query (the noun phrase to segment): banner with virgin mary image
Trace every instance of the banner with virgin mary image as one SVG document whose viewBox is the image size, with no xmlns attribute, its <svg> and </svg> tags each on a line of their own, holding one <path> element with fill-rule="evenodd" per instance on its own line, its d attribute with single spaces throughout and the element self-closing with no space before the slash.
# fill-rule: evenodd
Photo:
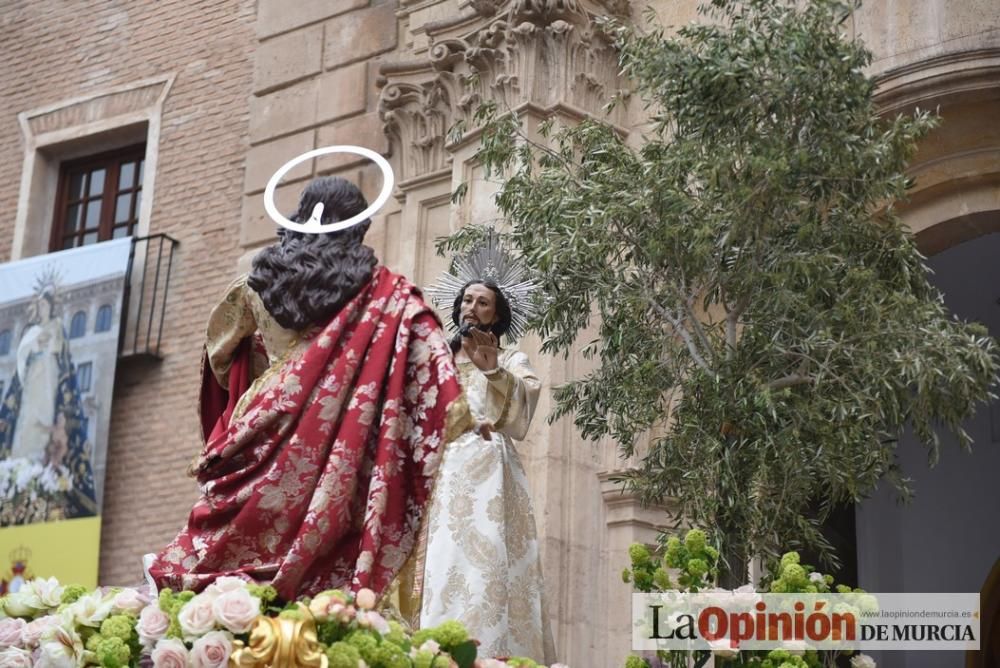
<svg viewBox="0 0 1000 668">
<path fill-rule="evenodd" d="M 97 586 L 103 489 L 123 295 L 132 240 L 122 239 L 77 248 L 0 265 L 0 511 L 0 594 L 13 590 L 27 578 L 56 576 L 61 582 Z"/>
</svg>

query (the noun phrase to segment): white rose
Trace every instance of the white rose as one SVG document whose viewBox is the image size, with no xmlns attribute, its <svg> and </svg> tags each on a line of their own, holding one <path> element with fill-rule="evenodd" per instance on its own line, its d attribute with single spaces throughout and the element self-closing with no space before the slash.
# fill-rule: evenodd
<svg viewBox="0 0 1000 668">
<path fill-rule="evenodd" d="M 213 631 L 203 636 L 195 641 L 190 654 L 191 664 L 194 668 L 226 668 L 232 649 L 232 639 L 229 634 L 221 631 Z"/>
<path fill-rule="evenodd" d="M 149 602 L 149 598 L 141 594 L 136 589 L 126 588 L 114 596 L 113 603 L 113 607 L 121 611 L 136 614 L 143 610 Z"/>
<path fill-rule="evenodd" d="M 368 612 L 368 619 L 372 628 L 382 635 L 390 634 L 391 629 L 387 621 L 382 615 L 374 611 Z"/>
<path fill-rule="evenodd" d="M 183 605 L 178 615 L 178 621 L 186 640 L 192 640 L 207 633 L 215 628 L 215 619 L 212 608 L 212 598 L 199 594 Z"/>
<path fill-rule="evenodd" d="M 876 663 L 873 658 L 865 654 L 858 654 L 850 659 L 851 668 L 876 668 Z"/>
<path fill-rule="evenodd" d="M 21 647 L 22 641 L 22 633 L 27 624 L 23 619 L 15 618 L 5 618 L 0 620 L 0 648 L 12 647 L 17 648 Z M 0 666 L 4 665 L 0 662 Z"/>
<path fill-rule="evenodd" d="M 81 597 L 67 608 L 65 612 L 75 624 L 94 627 L 100 627 L 101 622 L 111 614 L 114 606 L 112 597 L 106 597 L 99 591 L 94 591 Z"/>
<path fill-rule="evenodd" d="M 245 633 L 250 630 L 255 620 L 260 615 L 260 599 L 251 595 L 245 588 L 240 588 L 229 591 L 218 596 L 212 603 L 212 611 L 217 622 L 222 626 L 234 633 Z"/>
<path fill-rule="evenodd" d="M 151 654 L 151 657 L 154 668 L 187 668 L 188 664 L 188 651 L 183 642 L 177 639 L 163 639 L 158 641 Z"/>
<path fill-rule="evenodd" d="M 14 647 L 8 647 L 0 650 L 0 665 L 4 668 L 31 668 L 32 664 L 32 660 L 30 652 Z"/>
<path fill-rule="evenodd" d="M 61 600 L 64 589 L 55 577 L 51 577 L 47 579 L 37 578 L 28 582 L 26 589 L 35 593 L 39 600 L 43 609 L 52 609 L 56 608 L 61 604 Z"/>
<path fill-rule="evenodd" d="M 35 663 L 36 668 L 75 668 L 79 665 L 83 665 L 83 656 L 84 648 L 80 636 L 74 631 L 61 626 L 53 626 L 43 634 L 38 657 Z"/>
<path fill-rule="evenodd" d="M 3 610 L 6 615 L 13 617 L 32 617 L 42 610 L 42 603 L 36 594 L 32 591 L 23 589 L 15 593 L 9 595 L 3 599 Z"/>
<path fill-rule="evenodd" d="M 225 593 L 242 589 L 245 590 L 248 584 L 244 579 L 234 576 L 222 576 L 218 578 L 201 593 L 203 595 L 213 599 L 216 597 Z"/>
<path fill-rule="evenodd" d="M 440 646 L 437 642 L 432 639 L 427 640 L 419 647 L 419 651 L 425 652 L 429 652 L 435 655 L 440 651 Z"/>
<path fill-rule="evenodd" d="M 817 584 L 825 583 L 825 579 L 822 573 L 817 572 L 813 572 L 809 574 L 809 579 L 812 583 Z"/>
<path fill-rule="evenodd" d="M 160 609 L 158 604 L 154 602 L 143 609 L 140 614 L 136 629 L 141 643 L 147 648 L 151 647 L 166 634 L 170 624 L 170 619 L 168 615 Z"/>
<path fill-rule="evenodd" d="M 53 615 L 39 618 L 27 624 L 22 630 L 22 646 L 27 649 L 33 649 L 38 646 L 41 638 L 48 629 L 61 623 L 60 618 Z"/>
</svg>

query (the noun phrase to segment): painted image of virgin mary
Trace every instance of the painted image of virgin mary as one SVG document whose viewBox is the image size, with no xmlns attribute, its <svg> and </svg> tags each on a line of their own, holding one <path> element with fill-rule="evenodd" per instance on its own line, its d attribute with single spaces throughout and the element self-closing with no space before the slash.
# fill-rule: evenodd
<svg viewBox="0 0 1000 668">
<path fill-rule="evenodd" d="M 0 526 L 96 515 L 97 511 L 89 444 L 87 440 L 87 418 L 84 413 L 68 341 L 57 313 L 58 293 L 54 284 L 39 287 L 29 308 L 28 322 L 16 347 L 16 372 L 0 407 L 0 498 L 3 502 L 0 511 Z"/>
</svg>

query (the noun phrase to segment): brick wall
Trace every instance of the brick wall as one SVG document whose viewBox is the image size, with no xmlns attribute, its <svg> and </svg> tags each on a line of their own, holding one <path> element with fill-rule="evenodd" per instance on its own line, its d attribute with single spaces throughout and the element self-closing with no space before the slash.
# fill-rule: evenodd
<svg viewBox="0 0 1000 668">
<path fill-rule="evenodd" d="M 140 554 L 162 547 L 183 523 L 197 490 L 183 472 L 199 446 L 196 404 L 203 327 L 211 304 L 234 274 L 239 248 L 241 197 L 248 140 L 254 64 L 256 1 L 232 0 L 193 3 L 186 0 L 161 0 L 157 2 L 26 0 L 4 4 L 0 12 L 0 157 L 0 263 L 10 259 L 24 148 L 16 114 L 107 88 L 170 73 L 176 76 L 163 110 L 151 233 L 167 233 L 180 241 L 172 276 L 160 363 L 121 362 L 117 373 L 108 455 L 100 583 L 137 583 L 141 577 Z"/>
</svg>

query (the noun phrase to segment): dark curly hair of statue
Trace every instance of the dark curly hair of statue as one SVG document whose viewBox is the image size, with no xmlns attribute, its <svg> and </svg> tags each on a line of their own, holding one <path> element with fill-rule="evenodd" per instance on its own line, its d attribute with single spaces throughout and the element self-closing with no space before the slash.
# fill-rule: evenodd
<svg viewBox="0 0 1000 668">
<path fill-rule="evenodd" d="M 259 294 L 268 312 L 283 328 L 297 330 L 327 323 L 370 279 L 377 262 L 373 250 L 361 243 L 371 221 L 366 220 L 344 230 L 319 234 L 302 233 L 282 228 L 278 230 L 279 242 L 264 249 L 254 259 L 246 284 Z M 289 220 L 304 223 L 311 215 L 316 203 L 323 202 L 324 208 L 321 223 L 328 224 L 344 220 L 366 209 L 368 204 L 357 186 L 340 177 L 321 177 L 310 182 L 301 194 L 297 211 Z"/>
</svg>

